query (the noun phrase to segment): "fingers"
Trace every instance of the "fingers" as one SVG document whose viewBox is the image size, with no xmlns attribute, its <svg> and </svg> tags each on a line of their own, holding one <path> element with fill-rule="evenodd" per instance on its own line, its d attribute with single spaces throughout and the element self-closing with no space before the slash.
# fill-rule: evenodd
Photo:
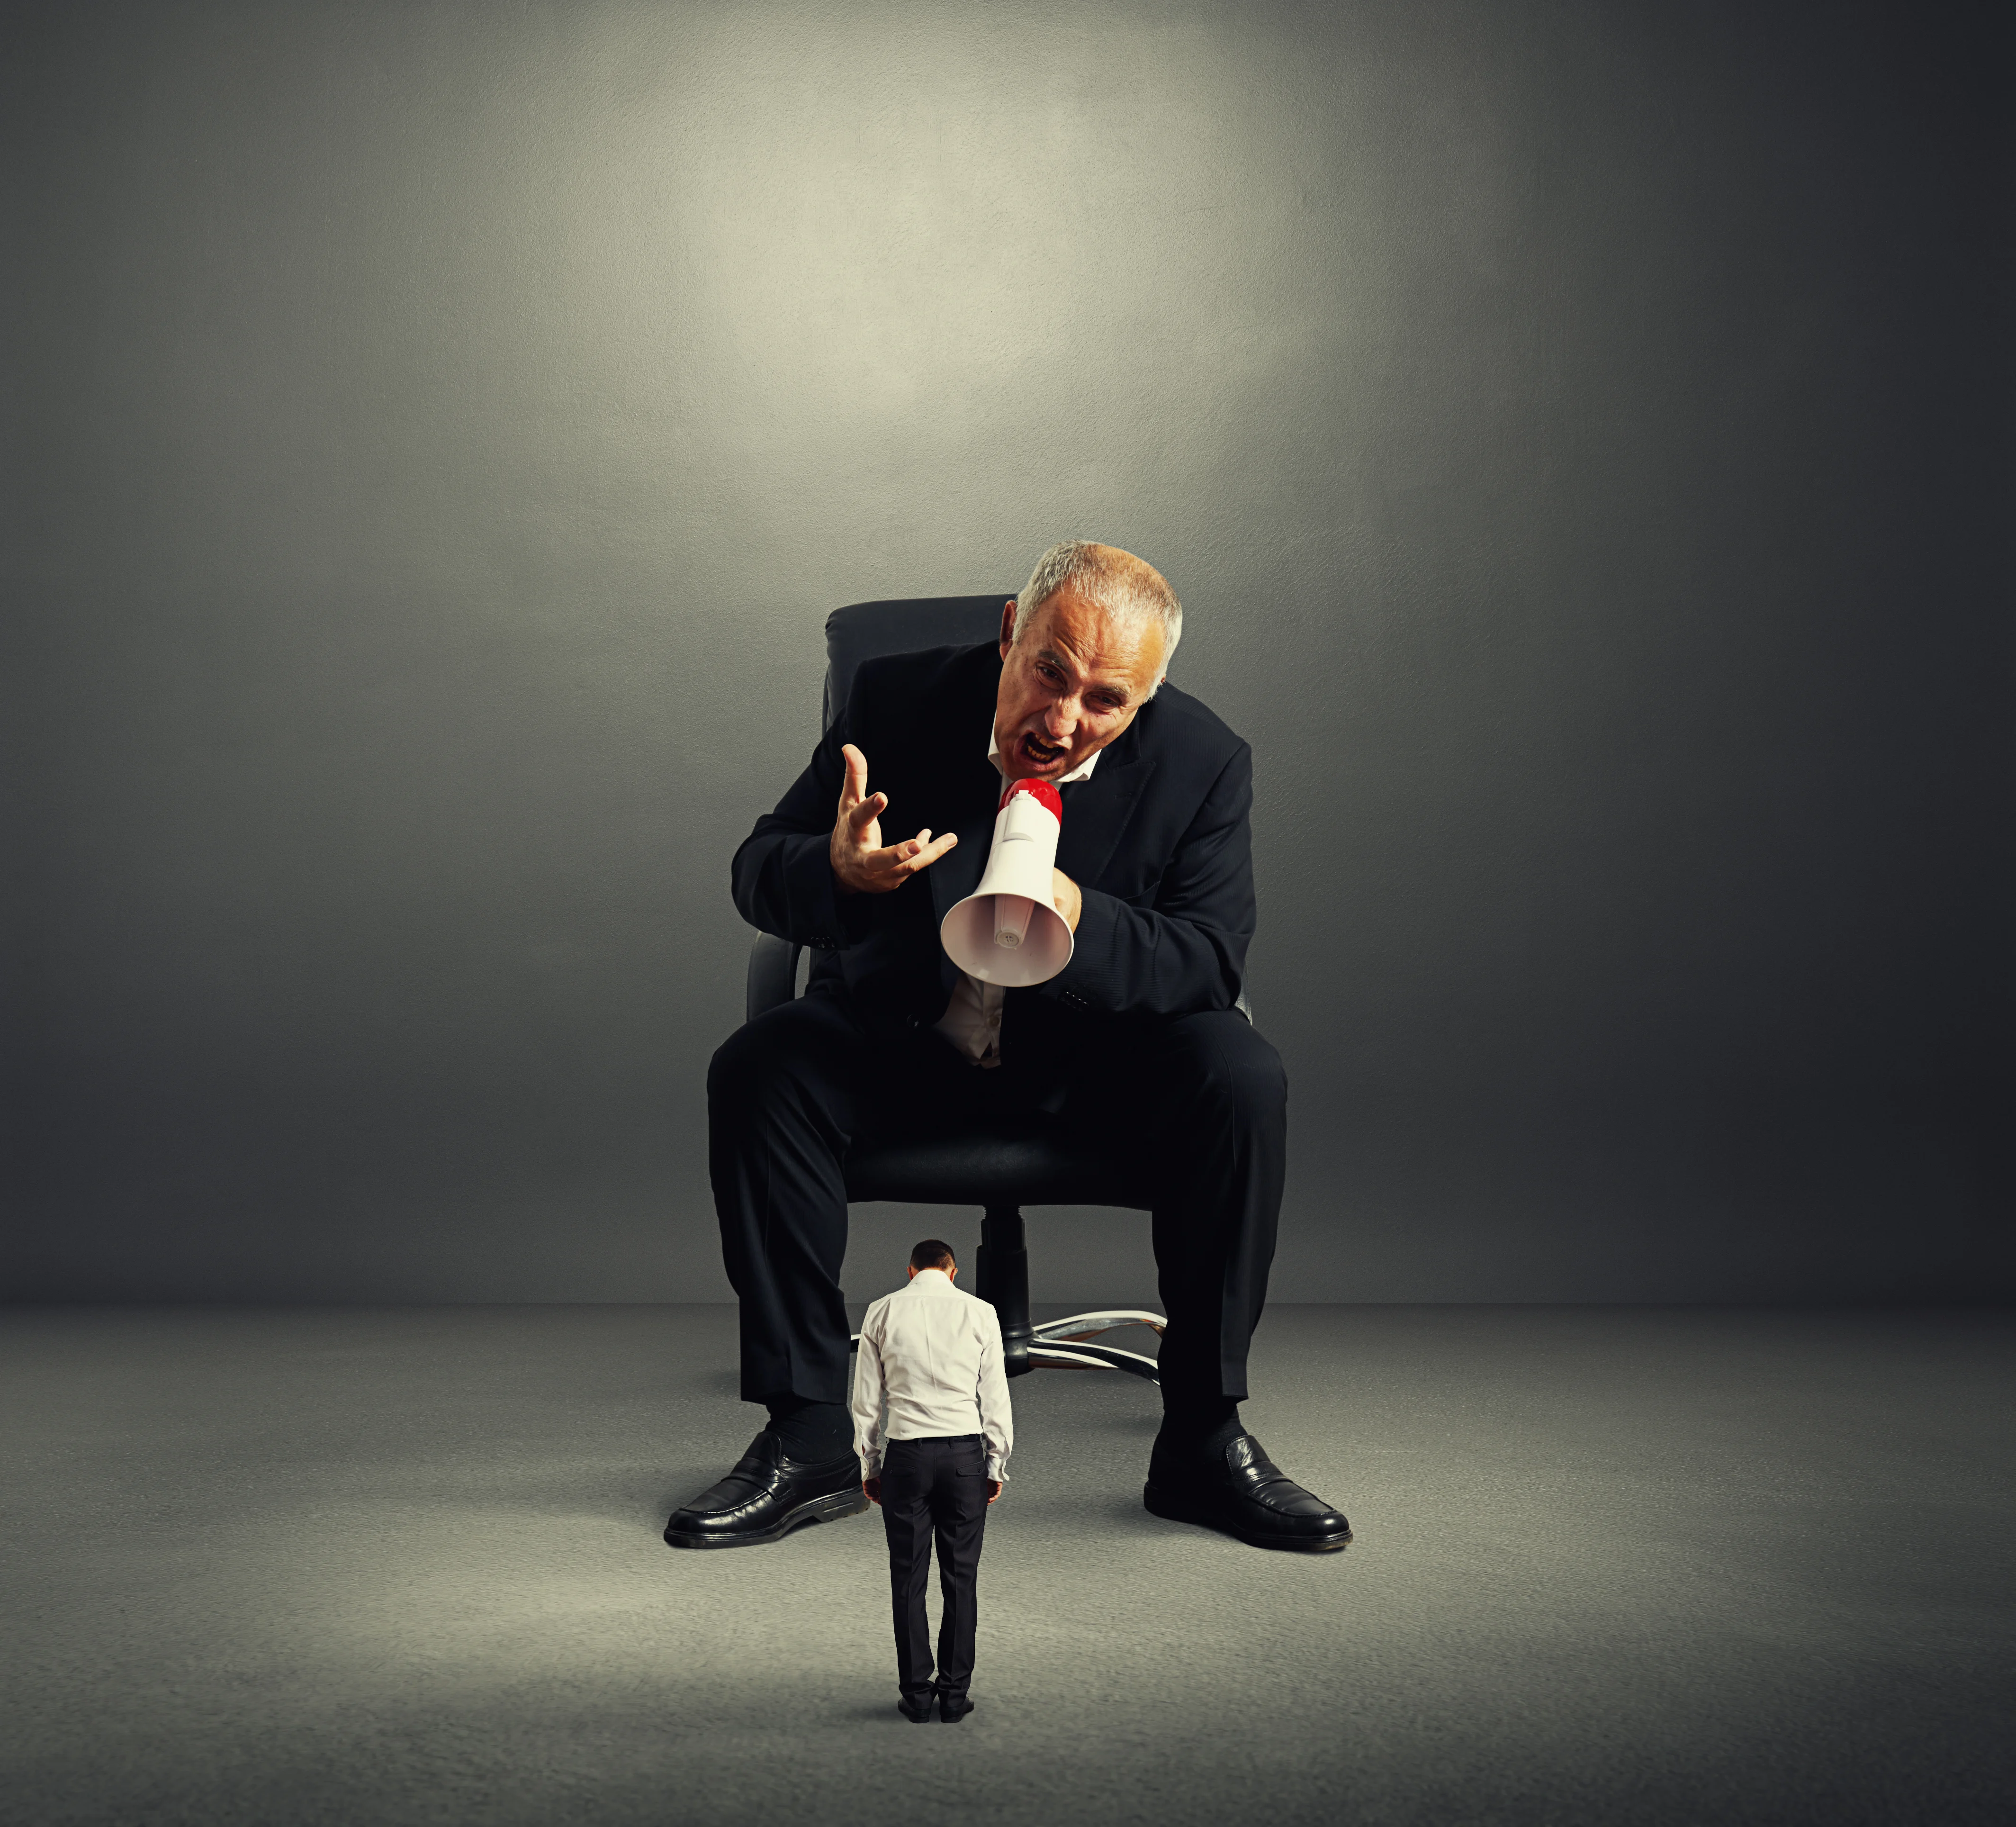
<svg viewBox="0 0 2016 1827">
<path fill-rule="evenodd" d="M 957 834 L 947 832 L 933 840 L 927 828 L 912 840 L 861 853 L 849 864 L 849 880 L 868 892 L 884 892 L 901 886 L 912 874 L 928 867 L 957 845 Z"/>
<path fill-rule="evenodd" d="M 1060 870 L 1053 867 L 1053 903 L 1074 933 L 1082 914 L 1082 896 L 1076 884 Z"/>
<path fill-rule="evenodd" d="M 930 867 L 956 845 L 958 841 L 956 834 L 949 832 L 927 842 L 931 834 L 927 828 L 907 845 L 896 847 L 898 850 L 908 850 L 911 854 L 898 866 L 905 874 L 916 873 Z"/>
<path fill-rule="evenodd" d="M 865 755 L 859 748 L 850 744 L 844 745 L 842 753 L 845 771 L 841 802 L 844 808 L 859 802 L 866 796 L 867 784 L 867 766 Z"/>
<path fill-rule="evenodd" d="M 889 804 L 885 795 L 866 795 L 867 766 L 864 753 L 852 744 L 845 744 L 842 751 L 845 772 L 838 807 L 852 837 L 858 841 Z"/>
</svg>

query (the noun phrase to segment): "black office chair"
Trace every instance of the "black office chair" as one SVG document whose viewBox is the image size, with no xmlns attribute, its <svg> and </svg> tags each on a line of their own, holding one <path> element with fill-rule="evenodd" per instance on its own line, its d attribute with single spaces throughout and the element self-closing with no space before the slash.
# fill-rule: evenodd
<svg viewBox="0 0 2016 1827">
<path fill-rule="evenodd" d="M 1021 1207 L 1026 1204 L 1101 1205 L 1149 1210 L 1150 1191 L 1116 1161 L 1082 1151 L 1039 1119 L 1010 1126 L 979 1126 L 918 1142 L 874 1144 L 855 1149 L 844 1164 L 849 1200 L 980 1205 L 983 1212 L 975 1292 L 995 1307 L 1001 1323 L 1007 1374 L 1013 1377 L 1036 1368 L 1108 1368 L 1157 1381 L 1154 1359 L 1094 1341 L 1101 1332 L 1138 1323 L 1162 1331 L 1163 1316 L 1140 1310 L 1104 1310 L 1032 1327 L 1029 1313 L 1027 1245 Z M 994 595 L 862 603 L 835 610 L 826 622 L 829 665 L 825 682 L 823 726 L 829 729 L 844 704 L 860 661 L 880 654 L 996 639 L 1003 606 L 1013 589 Z M 748 966 L 747 1018 L 751 1019 L 794 998 L 801 947 L 768 934 L 758 935 Z"/>
</svg>

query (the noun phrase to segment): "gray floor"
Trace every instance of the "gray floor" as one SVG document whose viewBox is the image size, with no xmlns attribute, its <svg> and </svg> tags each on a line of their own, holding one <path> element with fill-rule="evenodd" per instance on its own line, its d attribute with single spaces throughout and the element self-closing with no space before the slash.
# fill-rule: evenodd
<svg viewBox="0 0 2016 1827">
<path fill-rule="evenodd" d="M 896 1718 L 879 1527 L 871 1515 L 747 1553 L 675 1554 L 657 1539 L 664 1515 L 742 1449 L 754 1415 L 733 1399 L 732 1310 L 599 1307 L 377 1310 L 13 1310 L 5 1323 L 6 1646 L 0 1725 L 5 1817 L 33 1822 L 1985 1822 L 2011 1817 L 2011 1323 L 1993 1313 L 1279 1306 L 1264 1328 L 1248 1422 L 1285 1467 L 1350 1511 L 1360 1539 L 1337 1557 L 1271 1555 L 1144 1515 L 1139 1487 L 1157 1411 L 1152 1389 L 1107 1372 L 1043 1372 L 1015 1386 L 1021 1443 L 985 1550 L 977 1713 L 956 1729 Z"/>
</svg>

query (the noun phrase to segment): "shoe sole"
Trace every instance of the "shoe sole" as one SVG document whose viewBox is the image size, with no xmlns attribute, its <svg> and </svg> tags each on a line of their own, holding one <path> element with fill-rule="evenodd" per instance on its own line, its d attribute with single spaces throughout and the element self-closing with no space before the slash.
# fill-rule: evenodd
<svg viewBox="0 0 2016 1827">
<path fill-rule="evenodd" d="M 1150 1513 L 1165 1519 L 1207 1527 L 1258 1548 L 1280 1551 L 1323 1553 L 1341 1551 L 1354 1539 L 1348 1530 L 1319 1537 L 1261 1531 L 1233 1524 L 1204 1507 L 1161 1490 L 1151 1483 L 1144 1486 L 1144 1507 Z"/>
<path fill-rule="evenodd" d="M 665 1531 L 664 1540 L 674 1548 L 703 1550 L 768 1544 L 775 1542 L 803 1524 L 837 1520 L 862 1513 L 870 1507 L 866 1493 L 858 1486 L 808 1501 L 787 1514 L 779 1522 L 766 1530 L 730 1535 Z"/>
</svg>

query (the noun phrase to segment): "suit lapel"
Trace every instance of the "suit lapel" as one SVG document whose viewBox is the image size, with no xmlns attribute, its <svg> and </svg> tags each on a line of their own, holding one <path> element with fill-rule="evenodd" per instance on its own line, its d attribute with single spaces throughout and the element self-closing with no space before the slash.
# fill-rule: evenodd
<svg viewBox="0 0 2016 1827">
<path fill-rule="evenodd" d="M 925 872 L 931 884 L 936 919 L 940 924 L 953 906 L 974 892 L 984 872 L 992 841 L 995 809 L 990 801 L 983 802 L 979 810 L 962 818 L 955 827 L 959 841 L 952 851 Z"/>
<path fill-rule="evenodd" d="M 1101 755 L 1091 779 L 1063 788 L 1064 816 L 1057 866 L 1082 888 L 1096 887 L 1157 766 L 1140 754 L 1137 723 Z"/>
</svg>

